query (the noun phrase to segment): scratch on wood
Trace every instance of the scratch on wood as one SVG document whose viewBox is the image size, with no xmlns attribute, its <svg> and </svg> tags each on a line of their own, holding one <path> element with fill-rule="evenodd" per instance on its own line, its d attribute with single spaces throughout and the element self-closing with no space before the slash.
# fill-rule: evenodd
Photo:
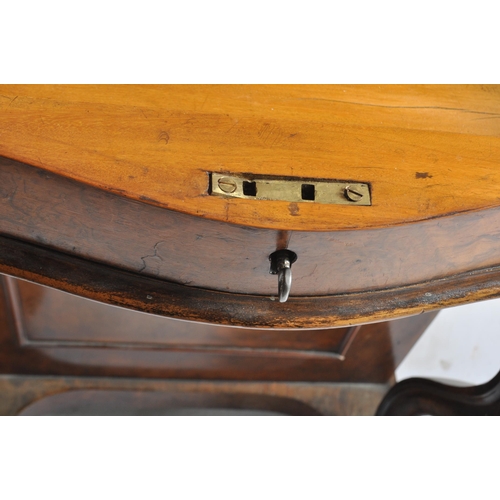
<svg viewBox="0 0 500 500">
<path fill-rule="evenodd" d="M 154 253 L 151 255 L 147 255 L 140 258 L 143 262 L 143 267 L 138 272 L 142 272 L 147 269 L 151 273 L 158 275 L 160 270 L 161 265 L 164 260 L 161 254 L 161 250 L 160 245 L 166 243 L 166 241 L 162 240 L 155 244 L 153 249 Z"/>
<path fill-rule="evenodd" d="M 240 120 L 236 119 L 233 124 L 226 132 L 227 133 L 228 133 L 240 122 L 238 121 Z"/>
<path fill-rule="evenodd" d="M 166 142 L 165 143 L 166 146 L 169 142 L 170 137 L 169 136 L 168 132 L 164 131 L 161 131 L 158 136 L 158 142 L 162 141 Z"/>
<path fill-rule="evenodd" d="M 12 98 L 8 96 L 2 95 L 0 95 L 0 97 L 10 100 L 10 102 L 8 106 L 10 107 L 12 104 L 19 96 L 14 96 L 16 97 Z"/>
<path fill-rule="evenodd" d="M 498 117 L 500 117 L 499 113 L 495 113 L 458 108 L 438 106 L 404 106 L 390 105 L 358 102 L 333 99 L 317 98 L 300 98 L 297 100 L 316 101 L 320 101 L 362 106 L 377 107 L 392 109 L 423 109 L 434 110 L 457 111 L 476 114 L 487 115 Z"/>
<path fill-rule="evenodd" d="M 316 264 L 313 269 L 308 275 L 307 277 L 315 276 L 314 275 L 317 269 L 318 265 Z"/>
<path fill-rule="evenodd" d="M 208 99 L 209 95 L 208 92 L 203 103 L 200 109 L 200 111 L 202 111 Z"/>
<path fill-rule="evenodd" d="M 258 133 L 258 137 L 262 140 L 264 144 L 272 147 L 273 146 L 281 144 L 283 141 L 283 132 L 278 126 L 267 123 L 264 123 L 260 129 Z"/>
</svg>

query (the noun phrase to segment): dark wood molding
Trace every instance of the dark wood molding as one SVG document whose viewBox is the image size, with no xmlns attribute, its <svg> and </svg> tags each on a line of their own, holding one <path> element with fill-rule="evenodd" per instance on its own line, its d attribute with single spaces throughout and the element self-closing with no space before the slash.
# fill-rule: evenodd
<svg viewBox="0 0 500 500">
<path fill-rule="evenodd" d="M 318 383 L 312 384 L 285 382 L 260 382 L 163 380 L 98 377 L 35 377 L 15 375 L 0 375 L 0 415 L 55 415 L 59 414 L 122 415 L 162 414 L 180 408 L 257 410 L 292 415 L 373 415 L 378 404 L 387 390 L 387 385 L 381 384 Z"/>
<path fill-rule="evenodd" d="M 500 416 L 500 371 L 495 377 L 486 383 L 477 386 L 463 387 L 451 386 L 430 380 L 415 378 L 405 380 L 395 385 L 384 398 L 377 409 L 377 415 L 394 416 L 434 415 L 439 416 L 479 415 Z"/>
<path fill-rule="evenodd" d="M 87 298 L 135 310 L 168 317 L 233 326 L 264 328 L 324 328 L 350 325 L 411 315 L 500 296 L 500 267 L 488 268 L 451 277 L 401 288 L 333 296 L 305 297 L 291 297 L 287 302 L 282 304 L 267 297 L 228 293 L 185 286 L 139 275 L 0 235 L 0 272 L 5 274 L 52 287 Z"/>
</svg>

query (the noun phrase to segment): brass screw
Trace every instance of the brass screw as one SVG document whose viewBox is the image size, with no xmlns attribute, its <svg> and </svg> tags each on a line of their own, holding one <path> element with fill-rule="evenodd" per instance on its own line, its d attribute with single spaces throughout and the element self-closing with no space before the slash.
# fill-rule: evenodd
<svg viewBox="0 0 500 500">
<path fill-rule="evenodd" d="M 232 193 L 237 189 L 237 185 L 235 181 L 227 177 L 223 177 L 219 179 L 218 180 L 218 186 L 223 192 L 228 193 Z"/>
<path fill-rule="evenodd" d="M 346 198 L 350 201 L 355 202 L 359 201 L 363 198 L 363 194 L 359 192 L 354 190 L 348 185 L 345 189 L 344 192 Z"/>
</svg>

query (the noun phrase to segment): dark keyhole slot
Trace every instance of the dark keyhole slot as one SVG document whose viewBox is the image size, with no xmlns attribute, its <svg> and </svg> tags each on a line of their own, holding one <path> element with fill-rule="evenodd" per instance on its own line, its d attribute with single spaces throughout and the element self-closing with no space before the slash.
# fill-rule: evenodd
<svg viewBox="0 0 500 500">
<path fill-rule="evenodd" d="M 256 196 L 257 192 L 256 187 L 256 183 L 254 182 L 247 181 L 243 181 L 243 194 L 247 196 Z"/>
<path fill-rule="evenodd" d="M 302 198 L 303 200 L 307 200 L 314 201 L 315 199 L 315 186 L 311 184 L 302 184 L 301 192 Z"/>
</svg>

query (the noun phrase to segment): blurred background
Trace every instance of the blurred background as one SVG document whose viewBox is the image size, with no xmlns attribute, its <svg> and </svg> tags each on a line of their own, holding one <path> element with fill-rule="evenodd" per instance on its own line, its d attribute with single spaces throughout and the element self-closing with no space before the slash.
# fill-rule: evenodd
<svg viewBox="0 0 500 500">
<path fill-rule="evenodd" d="M 401 364 L 396 371 L 396 381 L 400 381 L 412 377 L 425 377 L 451 383 L 455 381 L 473 385 L 481 384 L 493 378 L 500 370 L 500 299 L 495 299 L 442 310 L 437 316 Z"/>
</svg>

